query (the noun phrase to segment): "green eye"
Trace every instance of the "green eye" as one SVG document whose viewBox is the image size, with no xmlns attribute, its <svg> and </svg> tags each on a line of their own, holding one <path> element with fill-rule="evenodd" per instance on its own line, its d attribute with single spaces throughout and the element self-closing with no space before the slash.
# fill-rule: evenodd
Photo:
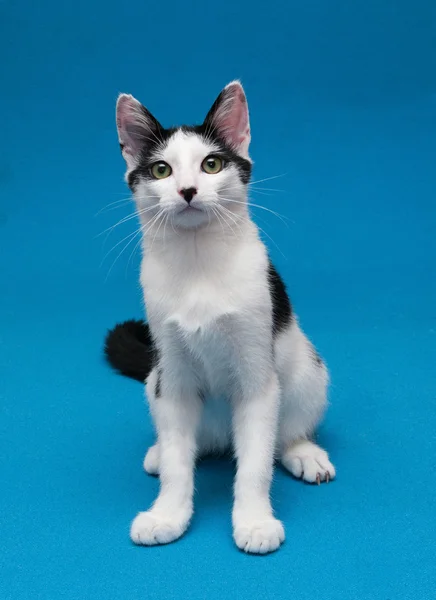
<svg viewBox="0 0 436 600">
<path fill-rule="evenodd" d="M 164 179 L 170 176 L 172 172 L 171 168 L 167 163 L 163 161 L 159 161 L 152 165 L 151 169 L 151 173 L 154 178 L 157 179 Z"/>
<path fill-rule="evenodd" d="M 223 167 L 223 163 L 222 159 L 216 156 L 210 156 L 205 158 L 201 165 L 204 172 L 208 174 L 216 174 L 221 171 Z"/>
</svg>

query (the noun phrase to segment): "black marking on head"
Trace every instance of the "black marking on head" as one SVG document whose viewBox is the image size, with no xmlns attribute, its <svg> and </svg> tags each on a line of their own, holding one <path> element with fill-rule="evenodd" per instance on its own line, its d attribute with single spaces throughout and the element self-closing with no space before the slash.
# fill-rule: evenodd
<svg viewBox="0 0 436 600">
<path fill-rule="evenodd" d="M 232 163 L 237 169 L 242 182 L 247 185 L 251 176 L 252 165 L 250 161 L 237 154 L 225 141 L 219 134 L 215 128 L 208 123 L 207 118 L 201 126 L 182 128 L 187 131 L 191 131 L 203 137 L 206 141 L 211 142 L 218 148 L 218 150 L 213 153 L 224 159 L 225 167 Z"/>
<path fill-rule="evenodd" d="M 138 160 L 138 166 L 129 173 L 127 182 L 132 192 L 141 179 L 153 180 L 150 169 L 155 160 L 156 153 L 160 148 L 165 147 L 171 137 L 178 131 L 195 134 L 203 138 L 207 143 L 211 143 L 215 145 L 217 150 L 213 153 L 223 159 L 225 168 L 232 164 L 237 168 L 242 183 L 246 184 L 250 181 L 252 165 L 250 161 L 237 154 L 218 134 L 214 128 L 210 128 L 206 123 L 198 126 L 183 126 L 166 129 L 160 126 L 157 133 L 152 139 L 148 140 L 146 145 L 141 150 Z"/>
<path fill-rule="evenodd" d="M 131 190 L 134 191 L 134 189 L 141 179 L 150 180 L 155 180 L 151 173 L 151 167 L 155 160 L 155 156 L 158 149 L 164 147 L 167 143 L 171 136 L 175 133 L 176 129 L 165 129 L 158 124 L 156 131 L 153 136 L 154 137 L 149 138 L 140 151 L 138 158 L 138 166 L 129 173 L 127 180 L 127 182 Z"/>
<path fill-rule="evenodd" d="M 270 260 L 268 268 L 268 278 L 273 310 L 273 337 L 275 337 L 291 323 L 292 317 L 292 307 L 284 282 L 272 263 Z"/>
</svg>

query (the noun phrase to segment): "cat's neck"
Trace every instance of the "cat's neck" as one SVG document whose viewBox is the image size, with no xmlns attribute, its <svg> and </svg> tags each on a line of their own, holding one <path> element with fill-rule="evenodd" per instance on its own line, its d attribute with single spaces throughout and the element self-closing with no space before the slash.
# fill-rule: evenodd
<svg viewBox="0 0 436 600">
<path fill-rule="evenodd" d="M 184 271 L 188 268 L 213 271 L 220 270 L 224 265 L 228 265 L 239 249 L 253 243 L 259 243 L 258 229 L 246 210 L 245 214 L 238 215 L 238 219 L 224 221 L 215 219 L 208 224 L 200 228 L 187 230 L 181 229 L 173 230 L 169 224 L 165 231 L 152 228 L 146 234 L 143 241 L 143 255 L 145 260 L 149 259 L 161 263 L 163 268 L 168 269 L 176 273 L 180 270 Z"/>
</svg>

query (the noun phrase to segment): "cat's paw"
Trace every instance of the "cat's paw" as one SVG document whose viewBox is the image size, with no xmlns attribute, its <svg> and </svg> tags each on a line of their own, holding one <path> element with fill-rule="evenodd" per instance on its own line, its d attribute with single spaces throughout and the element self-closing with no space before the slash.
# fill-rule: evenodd
<svg viewBox="0 0 436 600">
<path fill-rule="evenodd" d="M 133 521 L 131 526 L 130 533 L 131 540 L 136 544 L 141 545 L 151 545 L 166 544 L 174 541 L 180 537 L 186 530 L 188 523 L 184 521 L 174 518 L 155 515 L 151 511 L 139 513 Z"/>
<path fill-rule="evenodd" d="M 248 553 L 265 554 L 277 550 L 285 538 L 284 528 L 281 522 L 273 517 L 260 520 L 252 520 L 236 524 L 235 525 L 233 534 L 234 540 L 238 548 Z"/>
<path fill-rule="evenodd" d="M 156 445 L 151 446 L 147 452 L 144 459 L 143 463 L 143 467 L 146 472 L 151 475 L 159 475 L 159 451 L 158 444 L 154 444 Z"/>
<path fill-rule="evenodd" d="M 305 440 L 296 443 L 289 447 L 282 457 L 282 463 L 296 478 L 300 478 L 309 483 L 315 483 L 328 482 L 336 477 L 336 473 L 335 468 L 329 459 L 327 452 L 312 442 Z"/>
</svg>

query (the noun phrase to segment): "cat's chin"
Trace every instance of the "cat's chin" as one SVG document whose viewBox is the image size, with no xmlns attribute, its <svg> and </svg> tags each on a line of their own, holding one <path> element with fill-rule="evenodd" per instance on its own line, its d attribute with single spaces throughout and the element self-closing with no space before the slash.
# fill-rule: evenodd
<svg viewBox="0 0 436 600">
<path fill-rule="evenodd" d="M 209 218 L 207 214 L 204 210 L 194 207 L 188 206 L 176 213 L 173 223 L 177 226 L 183 229 L 196 229 L 208 223 L 209 222 Z"/>
</svg>

